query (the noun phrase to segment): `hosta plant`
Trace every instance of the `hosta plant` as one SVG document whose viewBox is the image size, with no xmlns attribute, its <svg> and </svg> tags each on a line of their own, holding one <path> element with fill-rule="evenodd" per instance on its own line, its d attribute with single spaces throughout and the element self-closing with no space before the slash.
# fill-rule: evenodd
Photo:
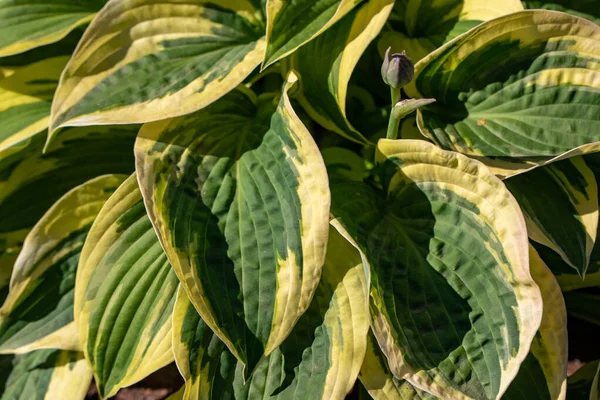
<svg viewBox="0 0 600 400">
<path fill-rule="evenodd" d="M 600 253 L 598 193 L 600 182 L 600 9 L 594 1 L 438 0 L 0 0 L 0 399 L 85 399 L 92 384 L 99 398 L 107 398 L 174 363 L 186 384 L 168 388 L 173 399 L 342 399 L 347 396 L 383 399 L 521 400 L 598 399 L 599 363 L 590 356 L 585 366 L 567 378 L 569 351 L 567 318 L 600 326 Z"/>
</svg>

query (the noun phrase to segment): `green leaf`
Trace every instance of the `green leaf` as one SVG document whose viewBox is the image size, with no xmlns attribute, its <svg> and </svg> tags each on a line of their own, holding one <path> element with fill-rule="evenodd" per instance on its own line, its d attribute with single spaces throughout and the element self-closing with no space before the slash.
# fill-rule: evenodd
<svg viewBox="0 0 600 400">
<path fill-rule="evenodd" d="M 418 116 L 418 124 L 422 132 L 442 148 L 481 158 L 487 164 L 500 169 L 497 173 L 508 176 L 521 170 L 545 163 L 562 154 L 583 145 L 600 141 L 600 26 L 567 14 L 543 10 L 530 10 L 512 14 L 489 21 L 448 43 L 419 62 L 416 67 L 414 97 L 436 98 L 437 102 L 420 110 Z"/>
<path fill-rule="evenodd" d="M 21 53 L 34 48 L 58 41 L 68 35 L 68 33 L 77 27 L 91 21 L 97 11 L 103 7 L 106 1 L 100 0 L 0 0 L 0 19 L 2 23 L 0 30 L 0 57 Z"/>
<path fill-rule="evenodd" d="M 176 292 L 179 282 L 167 259 L 146 212 L 135 174 L 129 177 L 115 192 L 102 208 L 91 229 L 85 243 L 77 271 L 74 309 L 76 325 L 84 354 L 92 366 L 101 398 L 111 397 L 122 387 L 129 386 L 173 361 L 171 319 Z"/>
<path fill-rule="evenodd" d="M 39 350 L 21 355 L 0 355 L 0 386 L 2 390 L 0 394 L 0 400 L 44 400 L 71 399 L 75 400 L 84 399 L 88 390 L 92 377 L 91 370 L 81 353 L 57 350 Z"/>
<path fill-rule="evenodd" d="M 500 1 L 472 0 L 397 0 L 385 30 L 381 33 L 378 43 L 378 48 L 381 55 L 391 46 L 394 53 L 398 53 L 405 49 L 414 62 L 419 61 L 444 43 L 478 25 L 482 22 L 508 14 L 523 10 L 523 6 L 519 0 L 504 0 Z"/>
<path fill-rule="evenodd" d="M 21 252 L 17 258 L 11 278 L 9 294 L 0 311 L 0 353 L 21 353 L 41 348 L 56 348 L 68 350 L 80 350 L 79 342 L 74 322 L 73 307 L 75 276 L 83 244 L 90 228 L 104 203 L 125 177 L 120 175 L 105 175 L 89 181 L 71 190 L 58 200 L 39 221 L 26 238 Z"/>
<path fill-rule="evenodd" d="M 567 395 L 567 400 L 598 400 L 599 396 L 598 395 L 600 388 L 599 384 L 600 382 L 600 361 L 593 361 L 585 365 L 578 370 L 573 375 L 568 378 Z"/>
<path fill-rule="evenodd" d="M 0 275 L 5 276 L 12 267 L 26 235 L 42 216 L 61 196 L 74 187 L 94 177 L 109 173 L 119 173 L 130 174 L 134 169 L 134 164 L 132 148 L 138 128 L 134 126 L 74 128 L 65 129 L 60 138 L 42 153 L 46 137 L 45 133 L 34 135 L 0 152 Z"/>
<path fill-rule="evenodd" d="M 266 34 L 267 45 L 263 63 L 263 69 L 290 54 L 328 29 L 361 2 L 361 0 L 322 0 L 317 2 L 309 0 L 300 0 L 291 2 L 284 0 L 266 0 L 267 25 Z"/>
<path fill-rule="evenodd" d="M 308 306 L 318 283 L 327 245 L 330 196 L 325 166 L 314 140 L 291 108 L 287 91 L 297 78 L 291 73 L 280 101 L 269 95 L 258 98 L 247 89 L 234 90 L 204 110 L 183 117 L 144 125 L 139 133 L 135 148 L 139 181 L 149 215 L 170 260 L 186 292 L 204 320 L 245 366 L 245 377 L 249 376 L 261 357 L 270 353 L 282 343 Z"/>
<path fill-rule="evenodd" d="M 600 295 L 596 293 L 590 293 L 579 291 L 564 292 L 564 298 L 569 316 L 589 322 L 600 326 Z"/>
<path fill-rule="evenodd" d="M 330 237 L 323 275 L 308 309 L 299 320 L 287 339 L 267 357 L 259 362 L 251 378 L 245 382 L 242 375 L 243 364 L 239 362 L 235 365 L 234 359 L 224 346 L 200 318 L 181 290 L 179 294 L 174 315 L 175 343 L 174 347 L 177 363 L 186 380 L 186 391 L 183 399 L 231 399 L 233 393 L 236 399 L 305 399 L 342 400 L 353 387 L 360 369 L 367 345 L 367 334 L 369 329 L 368 312 L 367 281 L 360 253 L 345 239 L 341 226 L 334 225 L 330 230 Z"/>
<path fill-rule="evenodd" d="M 361 382 L 371 397 L 375 400 L 436 400 L 436 397 L 426 392 L 416 388 L 406 381 L 395 378 L 390 370 L 386 359 L 379 346 L 373 333 L 369 330 L 367 350 L 359 376 Z"/>
<path fill-rule="evenodd" d="M 600 25 L 600 9 L 596 0 L 552 0 L 550 1 L 523 1 L 523 4 L 526 9 L 544 9 L 564 12 L 583 18 L 587 19 Z"/>
<path fill-rule="evenodd" d="M 299 49 L 285 61 L 287 68 L 297 71 L 301 77 L 301 92 L 296 98 L 311 117 L 326 129 L 333 131 L 352 141 L 363 144 L 369 144 L 368 140 L 351 125 L 346 116 L 346 103 L 348 84 L 355 66 L 369 44 L 381 30 L 393 6 L 393 0 L 374 0 L 365 3 L 355 9 L 317 38 Z M 372 72 L 378 80 L 379 69 Z"/>
<path fill-rule="evenodd" d="M 365 162 L 362 157 L 357 154 L 353 151 L 342 147 L 330 147 L 322 150 L 321 153 L 327 169 L 328 175 L 330 180 L 339 179 L 356 181 L 361 182 L 365 175 Z"/>
<path fill-rule="evenodd" d="M 441 150 L 432 144 L 419 140 L 379 140 L 378 158 L 389 177 L 384 176 L 385 190 L 352 182 L 332 186 L 332 213 L 350 233 L 370 264 L 371 278 L 371 326 L 395 376 L 441 398 L 499 399 L 508 387 L 528 353 L 530 344 L 539 326 L 542 313 L 541 295 L 528 270 L 528 246 L 525 222 L 517 203 L 500 180 L 482 164 L 460 154 Z"/>
<path fill-rule="evenodd" d="M 518 374 L 511 384 L 503 398 L 507 400 L 564 400 L 566 392 L 568 354 L 567 331 L 567 316 L 561 290 L 555 278 L 531 245 L 530 248 L 530 268 L 532 276 L 541 290 L 544 307 L 541 325 L 532 343 L 530 352 L 521 366 Z"/>
<path fill-rule="evenodd" d="M 600 286 L 600 247 L 597 241 L 590 257 L 590 262 L 584 277 L 580 276 L 578 272 L 564 261 L 554 250 L 540 244 L 534 243 L 535 248 L 545 263 L 551 270 L 555 276 L 563 292 L 571 291 L 582 288 Z"/>
<path fill-rule="evenodd" d="M 226 0 L 195 0 L 186 2 L 161 0 L 110 0 L 89 26 L 64 72 L 52 106 L 51 132 L 62 126 L 135 123 L 153 121 L 186 114 L 202 108 L 218 99 L 242 82 L 261 61 L 265 48 L 263 15 L 259 5 L 253 0 L 230 1 Z"/>
<path fill-rule="evenodd" d="M 596 238 L 598 226 L 598 190 L 595 175 L 587 165 L 583 157 L 579 156 L 551 164 L 505 180 L 505 184 L 518 201 L 525 216 L 530 238 L 556 251 L 566 263 L 573 267 L 581 276 L 585 275 Z"/>
</svg>

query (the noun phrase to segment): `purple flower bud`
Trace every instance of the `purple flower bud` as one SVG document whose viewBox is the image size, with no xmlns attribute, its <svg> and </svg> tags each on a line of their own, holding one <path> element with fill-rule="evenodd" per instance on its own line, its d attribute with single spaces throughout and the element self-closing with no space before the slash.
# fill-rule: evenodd
<svg viewBox="0 0 600 400">
<path fill-rule="evenodd" d="M 387 49 L 382 66 L 381 71 L 383 80 L 386 84 L 395 89 L 401 88 L 409 83 L 414 78 L 414 65 L 404 50 L 400 53 L 392 54 L 390 57 L 391 47 Z"/>
</svg>

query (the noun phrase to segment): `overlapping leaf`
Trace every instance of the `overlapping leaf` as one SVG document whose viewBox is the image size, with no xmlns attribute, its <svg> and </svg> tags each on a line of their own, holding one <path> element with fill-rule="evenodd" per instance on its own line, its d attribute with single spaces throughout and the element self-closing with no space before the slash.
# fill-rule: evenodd
<svg viewBox="0 0 600 400">
<path fill-rule="evenodd" d="M 398 379 L 392 375 L 386 360 L 372 332 L 369 333 L 367 349 L 363 363 L 359 376 L 361 382 L 371 397 L 375 400 L 435 400 L 437 397 L 414 387 L 406 381 Z"/>
<path fill-rule="evenodd" d="M 567 318 L 564 301 L 559 286 L 551 272 L 538 255 L 534 248 L 530 245 L 530 268 L 533 278 L 540 288 L 544 305 L 544 312 L 539 330 L 532 343 L 531 349 L 529 354 L 521 366 L 519 372 L 502 399 L 511 400 L 529 400 L 533 399 L 548 400 L 564 400 L 566 395 L 568 354 L 567 343 Z"/>
<path fill-rule="evenodd" d="M 145 0 L 110 0 L 87 29 L 63 75 L 53 103 L 51 127 L 52 132 L 62 126 L 148 122 L 190 113 L 211 103 L 238 85 L 261 61 L 265 49 L 263 12 L 258 1 L 196 0 L 189 1 Z"/>
<path fill-rule="evenodd" d="M 316 2 L 309 0 L 300 0 L 292 2 L 281 0 L 266 0 L 266 10 L 267 18 L 266 31 L 267 45 L 263 64 L 263 68 L 290 54 L 298 48 L 316 37 L 334 24 L 361 2 L 361 0 L 324 0 Z"/>
<path fill-rule="evenodd" d="M 105 4 L 106 0 L 0 0 L 0 19 L 3 23 L 0 27 L 0 57 L 24 52 L 34 48 L 58 41 L 66 36 L 72 30 L 78 26 L 90 21 L 98 10 Z"/>
<path fill-rule="evenodd" d="M 419 126 L 422 132 L 444 149 L 454 150 L 473 156 L 483 156 L 482 161 L 499 168 L 504 176 L 541 164 L 575 148 L 600 141 L 600 25 L 564 13 L 542 10 L 529 10 L 508 15 L 485 23 L 441 47 L 417 64 L 415 82 L 417 97 L 436 98 L 437 102 L 419 111 Z"/>
<path fill-rule="evenodd" d="M 84 354 L 92 366 L 101 398 L 113 396 L 119 388 L 129 386 L 173 361 L 171 319 L 176 292 L 179 282 L 168 261 L 146 213 L 135 174 L 125 181 L 105 204 L 91 228 L 82 251 L 76 279 L 74 309 L 76 325 Z"/>
<path fill-rule="evenodd" d="M 145 125 L 141 128 L 136 145 L 137 171 L 147 210 L 170 260 L 186 292 L 204 320 L 246 366 L 245 375 L 249 375 L 261 357 L 270 353 L 285 339 L 309 304 L 319 279 L 327 242 L 330 195 L 325 167 L 316 144 L 291 107 L 286 91 L 298 79 L 291 73 L 280 100 L 268 95 L 257 98 L 248 90 L 235 90 L 207 108 L 187 116 Z"/>
<path fill-rule="evenodd" d="M 530 238 L 556 251 L 566 263 L 573 267 L 581 276 L 585 275 L 596 238 L 598 226 L 598 189 L 594 172 L 587 165 L 583 157 L 579 156 L 562 161 L 507 179 L 505 183 L 518 202 L 525 215 Z"/>
<path fill-rule="evenodd" d="M 394 2 L 390 0 L 373 0 L 365 3 L 353 10 L 340 21 L 318 37 L 296 51 L 287 61 L 288 68 L 298 71 L 301 77 L 302 87 L 301 94 L 297 98 L 303 107 L 312 118 L 325 128 L 340 134 L 346 138 L 359 143 L 368 144 L 368 140 L 351 125 L 346 116 L 346 102 L 348 83 L 357 62 L 371 41 L 377 36 L 384 24 L 390 12 Z"/>
<path fill-rule="evenodd" d="M 496 399 L 501 397 L 528 353 L 530 344 L 540 324 L 542 305 L 540 293 L 528 270 L 528 248 L 525 222 L 516 202 L 499 179 L 492 175 L 484 165 L 459 154 L 441 150 L 429 143 L 418 140 L 379 140 L 380 159 L 391 173 L 383 175 L 387 191 L 354 183 L 337 184 L 332 187 L 332 213 L 348 230 L 364 253 L 371 269 L 371 314 L 373 330 L 395 376 L 407 380 L 416 387 L 442 398 Z"/>
<path fill-rule="evenodd" d="M 523 10 L 523 6 L 519 0 L 488 1 L 481 0 L 397 0 L 387 28 L 382 34 L 378 42 L 379 53 L 384 54 L 388 47 L 392 47 L 393 52 L 406 51 L 415 63 L 446 42 L 485 21 L 515 12 Z"/>
<path fill-rule="evenodd" d="M 600 9 L 597 2 L 594 0 L 561 0 L 537 1 L 535 0 L 531 1 L 527 0 L 522 2 L 526 9 L 545 9 L 566 12 L 579 17 L 587 19 L 596 23 L 596 24 L 600 24 Z"/>
<path fill-rule="evenodd" d="M 600 389 L 600 361 L 594 361 L 588 363 L 582 367 L 574 374 L 568 378 L 567 400 L 598 400 Z"/>
<path fill-rule="evenodd" d="M 125 177 L 120 175 L 105 175 L 89 181 L 71 190 L 58 200 L 39 221 L 26 238 L 21 252 L 18 257 L 11 277 L 9 294 L 0 311 L 0 353 L 20 353 L 40 348 L 58 348 L 70 350 L 80 349 L 74 322 L 73 307 L 75 276 L 82 247 L 89 230 L 104 203 Z"/>
<path fill-rule="evenodd" d="M 0 385 L 1 389 L 0 400 L 31 400 L 84 399 L 88 390 L 92 377 L 91 370 L 81 353 L 57 350 L 39 350 L 21 355 L 0 355 Z"/>
<path fill-rule="evenodd" d="M 590 256 L 590 261 L 585 276 L 582 277 L 579 272 L 565 262 L 555 251 L 545 246 L 535 243 L 534 246 L 545 263 L 551 270 L 555 276 L 561 288 L 565 292 L 582 288 L 593 287 L 600 285 L 600 246 L 596 244 Z"/>
<path fill-rule="evenodd" d="M 243 364 L 235 363 L 235 359 L 201 319 L 183 292 L 179 293 L 174 316 L 174 347 L 177 363 L 186 380 L 185 399 L 230 399 L 234 395 L 236 399 L 314 399 L 333 400 L 344 399 L 355 383 L 367 346 L 367 333 L 369 329 L 368 312 L 367 281 L 360 253 L 332 226 L 322 279 L 307 311 L 300 319 L 287 339 L 267 357 L 259 362 L 250 380 L 245 383 L 242 374 Z"/>
</svg>

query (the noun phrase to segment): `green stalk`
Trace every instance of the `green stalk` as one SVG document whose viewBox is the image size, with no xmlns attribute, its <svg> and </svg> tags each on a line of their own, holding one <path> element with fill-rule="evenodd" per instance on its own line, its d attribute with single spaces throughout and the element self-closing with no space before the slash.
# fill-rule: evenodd
<svg viewBox="0 0 600 400">
<path fill-rule="evenodd" d="M 388 139 L 397 139 L 399 126 L 402 117 L 393 112 L 395 106 L 401 99 L 401 89 L 399 88 L 395 89 L 391 87 L 392 108 L 390 112 L 389 122 L 386 137 Z"/>
</svg>

